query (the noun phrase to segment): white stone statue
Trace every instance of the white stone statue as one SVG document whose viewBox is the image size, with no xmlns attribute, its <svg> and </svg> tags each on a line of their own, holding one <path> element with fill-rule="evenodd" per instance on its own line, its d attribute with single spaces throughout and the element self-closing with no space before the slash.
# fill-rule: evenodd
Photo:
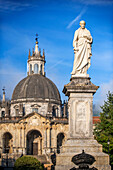
<svg viewBox="0 0 113 170">
<path fill-rule="evenodd" d="M 74 59 L 73 70 L 71 74 L 73 75 L 71 76 L 87 76 L 87 71 L 90 66 L 90 59 L 92 55 L 91 51 L 92 37 L 89 31 L 85 28 L 85 23 L 86 25 L 85 21 L 80 21 L 80 25 L 81 27 L 77 30 L 75 31 L 73 43 L 75 57 Z"/>
</svg>

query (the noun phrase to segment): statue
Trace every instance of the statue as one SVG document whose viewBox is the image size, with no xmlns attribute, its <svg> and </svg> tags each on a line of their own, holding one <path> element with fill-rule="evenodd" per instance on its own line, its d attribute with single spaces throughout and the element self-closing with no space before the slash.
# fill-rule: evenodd
<svg viewBox="0 0 113 170">
<path fill-rule="evenodd" d="M 90 59 L 92 55 L 91 50 L 92 38 L 90 33 L 85 27 L 85 23 L 86 25 L 85 21 L 80 21 L 80 25 L 81 27 L 77 30 L 75 31 L 73 43 L 75 57 L 74 59 L 73 70 L 71 74 L 72 74 L 73 77 L 75 75 L 80 76 L 87 76 L 87 71 L 89 68 L 91 64 L 90 63 Z"/>
</svg>

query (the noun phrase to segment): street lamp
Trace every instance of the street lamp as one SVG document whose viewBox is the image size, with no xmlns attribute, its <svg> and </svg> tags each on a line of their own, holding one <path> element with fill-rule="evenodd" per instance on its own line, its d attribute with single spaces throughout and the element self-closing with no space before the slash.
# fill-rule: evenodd
<svg viewBox="0 0 113 170">
<path fill-rule="evenodd" d="M 108 155 L 109 153 L 109 149 L 110 141 L 109 138 L 107 142 L 108 146 Z"/>
</svg>

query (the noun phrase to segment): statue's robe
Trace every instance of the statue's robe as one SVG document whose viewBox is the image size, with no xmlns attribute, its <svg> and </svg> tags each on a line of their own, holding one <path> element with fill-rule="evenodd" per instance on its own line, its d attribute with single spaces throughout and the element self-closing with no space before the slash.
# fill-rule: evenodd
<svg viewBox="0 0 113 170">
<path fill-rule="evenodd" d="M 92 38 L 90 33 L 86 28 L 82 29 L 81 26 L 79 29 L 75 31 L 73 43 L 74 49 L 75 57 L 74 61 L 72 74 L 74 74 L 81 73 L 86 74 L 88 69 L 90 66 L 91 49 Z"/>
</svg>

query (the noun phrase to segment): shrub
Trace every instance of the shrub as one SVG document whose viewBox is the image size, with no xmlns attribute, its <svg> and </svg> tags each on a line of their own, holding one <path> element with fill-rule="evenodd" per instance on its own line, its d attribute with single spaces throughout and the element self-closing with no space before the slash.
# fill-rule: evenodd
<svg viewBox="0 0 113 170">
<path fill-rule="evenodd" d="M 18 158 L 15 163 L 14 166 L 14 170 L 44 170 L 44 168 L 43 164 L 40 163 L 36 158 L 29 156 L 21 156 L 23 157 Z"/>
</svg>

